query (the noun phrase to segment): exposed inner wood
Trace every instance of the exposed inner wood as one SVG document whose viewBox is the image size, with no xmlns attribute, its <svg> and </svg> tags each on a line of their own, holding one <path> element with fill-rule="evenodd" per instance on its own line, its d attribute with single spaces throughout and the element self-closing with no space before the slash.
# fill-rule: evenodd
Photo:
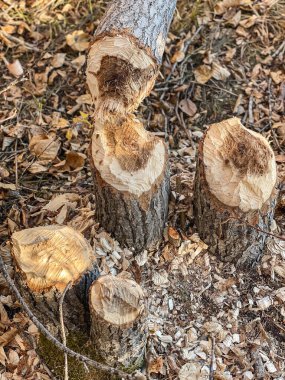
<svg viewBox="0 0 285 380">
<path fill-rule="evenodd" d="M 90 296 L 90 304 L 91 312 L 97 314 L 105 321 L 113 325 L 124 327 L 126 327 L 133 323 L 142 313 L 144 310 L 144 302 L 143 304 L 144 294 L 141 287 L 137 283 L 130 279 L 123 278 L 119 276 L 116 277 L 110 275 L 106 276 L 103 276 L 96 280 L 91 287 Z"/>
<path fill-rule="evenodd" d="M 203 145 L 203 156 L 206 179 L 211 193 L 220 201 L 227 206 L 238 207 L 245 212 L 252 210 L 260 209 L 264 203 L 268 200 L 272 192 L 276 182 L 276 166 L 274 154 L 267 140 L 262 136 L 243 127 L 238 118 L 231 118 L 220 123 L 214 124 L 210 127 L 206 134 Z"/>
<path fill-rule="evenodd" d="M 99 172 L 102 179 L 119 191 L 130 193 L 139 197 L 144 193 L 150 191 L 153 185 L 163 172 L 165 168 L 166 154 L 165 146 L 162 141 L 145 130 L 141 122 L 133 116 L 129 116 L 114 124 L 110 122 L 103 123 L 96 121 L 96 128 L 92 138 L 92 157 L 94 165 Z"/>
<path fill-rule="evenodd" d="M 75 283 L 84 272 L 88 271 L 92 266 L 94 260 L 92 258 L 92 248 L 82 235 L 68 226 L 52 225 L 50 226 L 38 227 L 27 229 L 17 232 L 12 235 L 13 249 L 13 255 L 18 267 L 25 278 L 28 286 L 32 291 L 39 292 L 55 287 L 61 292 L 69 282 Z"/>
<path fill-rule="evenodd" d="M 131 38 L 126 35 L 106 36 L 96 41 L 92 46 L 89 53 L 87 67 L 87 83 L 96 106 L 96 114 L 99 118 L 103 118 L 107 113 L 120 114 L 125 114 L 134 110 L 149 93 L 153 86 L 157 73 L 157 66 L 153 59 L 147 54 L 145 50 L 140 48 L 133 37 Z"/>
</svg>

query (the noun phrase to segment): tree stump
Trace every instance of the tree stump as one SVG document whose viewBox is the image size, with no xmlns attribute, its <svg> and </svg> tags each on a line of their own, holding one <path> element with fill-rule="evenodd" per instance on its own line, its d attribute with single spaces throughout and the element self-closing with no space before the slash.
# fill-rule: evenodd
<svg viewBox="0 0 285 380">
<path fill-rule="evenodd" d="M 164 50 L 165 42 L 170 23 L 176 6 L 176 0 L 137 0 L 135 4 L 130 0 L 117 0 L 112 2 L 97 28 L 94 41 L 89 53 L 87 65 L 87 82 L 96 107 L 97 116 L 103 118 L 108 113 L 125 114 L 133 111 L 149 93 L 153 87 Z"/>
<path fill-rule="evenodd" d="M 168 155 L 164 142 L 144 129 L 142 124 L 132 116 L 125 118 L 120 118 L 119 122 L 108 121 L 104 123 L 97 119 L 92 139 L 90 153 L 90 158 L 93 170 L 96 204 L 96 217 L 103 227 L 109 232 L 122 244 L 139 252 L 156 244 L 161 238 L 167 216 L 168 206 L 169 184 Z"/>
<path fill-rule="evenodd" d="M 277 193 L 276 187 L 277 175 L 274 154 L 267 140 L 259 134 L 243 127 L 238 118 L 232 118 L 219 123 L 210 125 L 204 137 L 199 146 L 195 181 L 194 202 L 194 212 L 199 235 L 209 246 L 210 251 L 216 254 L 224 261 L 234 262 L 239 265 L 253 265 L 259 260 L 262 254 L 267 236 L 266 232 L 270 231 L 270 227 L 273 219 Z"/>
<path fill-rule="evenodd" d="M 144 360 L 147 337 L 146 312 L 144 301 L 144 293 L 139 285 L 128 277 L 129 273 L 120 274 L 116 277 L 109 275 L 101 277 L 92 284 L 90 291 L 90 297 L 89 301 L 91 318 L 91 331 L 92 341 L 103 362 L 125 371 L 133 371 L 141 366 Z"/>
<path fill-rule="evenodd" d="M 62 310 L 63 314 L 64 327 L 66 332 L 67 346 L 79 352 L 87 352 L 94 357 L 96 353 L 87 351 L 90 325 L 88 320 L 89 313 L 86 307 L 88 303 L 88 293 L 91 283 L 97 278 L 99 274 L 91 247 L 81 234 L 66 226 L 53 225 L 42 227 L 37 227 L 15 232 L 12 236 L 13 247 L 12 251 L 17 271 L 15 277 L 16 283 L 24 299 L 38 320 L 43 323 L 50 333 L 62 342 L 59 309 L 59 303 L 66 286 L 70 287 L 65 296 Z M 38 343 L 38 351 L 50 369 L 58 378 L 63 379 L 64 375 L 64 354 L 41 334 Z M 68 362 L 70 380 L 85 379 L 92 379 L 91 375 L 87 375 L 83 365 L 72 357 Z"/>
</svg>

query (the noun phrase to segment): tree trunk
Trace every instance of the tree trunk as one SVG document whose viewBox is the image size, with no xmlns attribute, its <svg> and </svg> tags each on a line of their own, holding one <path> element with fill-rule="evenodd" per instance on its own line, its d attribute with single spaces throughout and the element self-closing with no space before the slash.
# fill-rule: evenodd
<svg viewBox="0 0 285 380">
<path fill-rule="evenodd" d="M 116 0 L 111 3 L 105 15 L 101 21 L 96 31 L 95 40 L 89 52 L 87 67 L 87 82 L 95 104 L 97 115 L 103 117 L 107 112 L 125 114 L 133 111 L 148 94 L 151 90 L 158 72 L 158 67 L 161 62 L 168 30 L 172 19 L 176 4 L 176 0 L 138 0 L 134 1 L 128 0 Z"/>
<path fill-rule="evenodd" d="M 277 175 L 274 154 L 266 139 L 259 134 L 243 127 L 236 117 L 210 126 L 199 146 L 194 196 L 194 211 L 199 235 L 209 246 L 210 251 L 218 255 L 222 260 L 233 262 L 239 265 L 252 265 L 258 261 L 262 255 L 267 235 L 273 219 L 277 193 L 276 188 Z"/>
<path fill-rule="evenodd" d="M 143 291 L 139 285 L 129 277 L 129 273 L 125 272 L 116 277 L 110 276 L 103 276 L 93 283 L 90 292 L 90 297 L 91 331 L 92 342 L 95 346 L 97 351 L 104 362 L 110 365 L 125 371 L 133 371 L 142 366 L 144 360 L 147 337 L 146 314 Z"/>
<path fill-rule="evenodd" d="M 117 239 L 121 244 L 134 249 L 138 252 L 155 245 L 161 238 L 167 216 L 169 187 L 169 173 L 167 159 L 167 151 L 164 142 L 144 129 L 141 123 L 135 117 L 130 116 L 115 125 L 111 122 L 102 123 L 97 121 L 92 139 L 90 159 L 93 169 L 96 203 L 96 216 L 101 225 Z"/>
</svg>

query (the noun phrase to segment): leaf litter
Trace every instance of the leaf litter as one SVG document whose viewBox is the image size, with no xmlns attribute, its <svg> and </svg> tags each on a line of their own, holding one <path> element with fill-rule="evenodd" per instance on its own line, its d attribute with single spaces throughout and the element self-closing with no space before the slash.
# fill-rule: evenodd
<svg viewBox="0 0 285 380">
<path fill-rule="evenodd" d="M 0 0 L 0 47 L 2 80 L 0 84 L 0 142 L 2 147 L 0 170 L 0 194 L 1 210 L 0 223 L 1 253 L 12 275 L 13 271 L 9 240 L 12 232 L 24 228 L 56 223 L 69 225 L 82 232 L 92 245 L 102 274 L 117 274 L 127 270 L 147 290 L 149 315 L 149 339 L 146 369 L 152 379 L 209 379 L 212 373 L 215 379 L 284 379 L 285 333 L 284 329 L 285 311 L 285 242 L 272 237 L 257 269 L 242 271 L 231 264 L 222 263 L 208 252 L 208 248 L 195 232 L 192 209 L 193 185 L 197 144 L 207 125 L 235 115 L 248 127 L 261 133 L 270 141 L 276 154 L 281 192 L 276 213 L 276 234 L 284 235 L 285 122 L 284 115 L 285 84 L 284 63 L 285 47 L 284 40 L 285 1 L 261 0 L 227 0 L 211 2 L 179 1 L 167 42 L 161 73 L 151 94 L 140 107 L 139 113 L 149 129 L 169 143 L 171 170 L 171 194 L 169 216 L 162 244 L 156 250 L 135 256 L 131 250 L 119 246 L 95 221 L 96 209 L 90 168 L 86 160 L 92 128 L 90 115 L 94 112 L 85 85 L 84 67 L 88 48 L 97 24 L 104 11 L 106 3 L 96 2 L 66 2 L 42 0 L 17 2 Z M 0 379 L 51 379 L 51 374 L 35 351 L 38 331 L 22 312 L 0 276 Z"/>
</svg>

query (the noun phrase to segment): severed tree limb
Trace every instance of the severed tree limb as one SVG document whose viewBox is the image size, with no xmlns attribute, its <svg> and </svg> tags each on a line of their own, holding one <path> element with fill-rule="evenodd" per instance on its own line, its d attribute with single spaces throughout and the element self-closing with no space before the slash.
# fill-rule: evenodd
<svg viewBox="0 0 285 380">
<path fill-rule="evenodd" d="M 30 319 L 37 327 L 42 334 L 57 347 L 62 351 L 66 353 L 70 356 L 90 366 L 94 367 L 99 370 L 104 371 L 112 375 L 116 375 L 123 379 L 129 380 L 140 379 L 144 378 L 142 374 L 134 375 L 126 373 L 122 371 L 100 363 L 70 349 L 63 344 L 49 332 L 45 326 L 36 318 L 23 298 L 9 274 L 2 258 L 0 254 L 0 267 L 1 271 L 11 290 L 15 295 L 17 299 Z"/>
</svg>

